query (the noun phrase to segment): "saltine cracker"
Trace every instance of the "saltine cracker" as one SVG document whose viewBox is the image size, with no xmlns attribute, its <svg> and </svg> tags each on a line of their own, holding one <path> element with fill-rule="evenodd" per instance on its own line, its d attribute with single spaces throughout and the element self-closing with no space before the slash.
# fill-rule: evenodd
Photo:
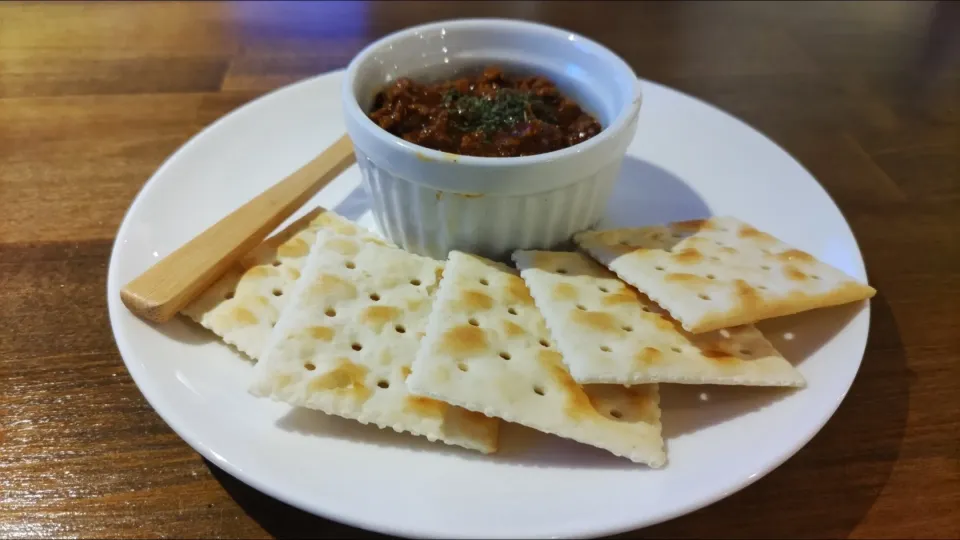
<svg viewBox="0 0 960 540">
<path fill-rule="evenodd" d="M 867 299 L 876 293 L 875 289 L 852 278 L 845 273 L 733 217 L 714 217 L 709 219 L 676 222 L 663 226 L 580 232 L 573 238 L 581 248 L 664 308 L 689 331 L 699 333 L 751 323 L 770 318 Z"/>
<path fill-rule="evenodd" d="M 765 386 L 805 386 L 804 378 L 754 326 L 747 325 L 701 334 L 690 334 L 658 306 L 587 255 L 572 252 L 516 251 L 513 257 L 574 379 L 580 383 L 617 383 L 630 385 L 648 383 L 715 384 Z"/>
<path fill-rule="evenodd" d="M 617 455 L 655 467 L 663 466 L 666 458 L 661 432 L 658 385 L 596 385 L 581 387 L 570 376 L 522 279 L 513 269 L 478 256 L 452 251 L 449 255 L 427 330 L 407 384 L 412 392 L 448 402 L 468 409 L 607 450 Z"/>
<path fill-rule="evenodd" d="M 318 207 L 263 242 L 231 267 L 224 275 L 180 312 L 203 326 L 248 357 L 257 360 L 298 278 L 319 230 L 328 230 L 374 243 L 388 244 L 371 232 L 327 209 Z"/>
<path fill-rule="evenodd" d="M 496 451 L 499 420 L 408 392 L 405 384 L 422 338 L 442 271 L 442 263 L 403 251 L 321 229 L 299 280 L 254 371 L 253 394 L 369 424 L 487 453 Z"/>
</svg>

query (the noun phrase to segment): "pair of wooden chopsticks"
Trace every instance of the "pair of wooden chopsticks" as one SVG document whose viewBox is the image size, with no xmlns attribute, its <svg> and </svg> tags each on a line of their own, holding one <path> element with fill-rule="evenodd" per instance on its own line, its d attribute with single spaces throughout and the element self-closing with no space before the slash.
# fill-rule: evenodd
<svg viewBox="0 0 960 540">
<path fill-rule="evenodd" d="M 315 194 L 355 161 L 352 143 L 346 134 L 311 161 L 239 208 L 158 262 L 123 288 L 120 294 L 122 301 L 132 312 L 145 319 L 157 322 L 166 322 L 220 277 L 231 264 L 250 251 Z"/>
</svg>

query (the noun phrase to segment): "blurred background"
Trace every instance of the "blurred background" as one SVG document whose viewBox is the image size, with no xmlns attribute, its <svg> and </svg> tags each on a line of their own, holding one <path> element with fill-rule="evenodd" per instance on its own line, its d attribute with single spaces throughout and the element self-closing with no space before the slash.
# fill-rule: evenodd
<svg viewBox="0 0 960 540">
<path fill-rule="evenodd" d="M 9 178 L 3 188 L 19 196 L 0 198 L 0 232 L 18 239 L 16 224 L 26 220 L 24 197 L 44 206 L 42 184 L 69 172 L 80 187 L 68 206 L 97 216 L 97 223 L 84 223 L 85 231 L 106 237 L 113 234 L 123 208 L 108 201 L 132 198 L 141 184 L 124 180 L 133 175 L 145 180 L 159 162 L 199 129 L 239 105 L 280 86 L 346 65 L 360 48 L 384 34 L 414 24 L 453 17 L 494 16 L 536 20 L 568 28 L 601 41 L 628 60 L 641 77 L 674 87 L 709 101 L 747 121 L 804 160 L 804 154 L 823 152 L 824 137 L 841 146 L 855 145 L 874 159 L 903 191 L 940 192 L 948 172 L 956 173 L 956 163 L 937 146 L 954 142 L 960 93 L 958 2 L 562 2 L 370 1 L 276 2 L 0 2 L 0 154 L 0 172 Z M 939 173 L 910 179 L 904 161 L 924 159 Z M 101 127 L 96 144 L 73 137 L 92 122 Z M 876 185 L 847 184 L 838 190 L 892 189 L 881 181 Z M 39 152 L 50 158 L 23 171 L 24 158 Z M 913 152 L 891 157 L 889 149 L 902 147 L 909 135 Z M 842 174 L 842 164 L 814 175 Z M 106 160 L 108 166 L 87 167 L 92 160 Z"/>
</svg>

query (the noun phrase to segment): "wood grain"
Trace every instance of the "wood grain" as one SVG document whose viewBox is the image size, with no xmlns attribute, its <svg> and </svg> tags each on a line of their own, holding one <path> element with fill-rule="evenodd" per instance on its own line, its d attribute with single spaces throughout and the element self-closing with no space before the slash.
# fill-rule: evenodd
<svg viewBox="0 0 960 540">
<path fill-rule="evenodd" d="M 877 295 L 864 366 L 836 415 L 794 458 L 747 489 L 691 515 L 624 536 L 689 537 L 960 538 L 960 205 L 960 70 L 958 2 L 764 2 L 547 2 L 224 2 L 0 3 L 0 537 L 295 537 L 376 536 L 304 514 L 252 490 L 203 461 L 157 417 L 130 379 L 112 341 L 105 305 L 105 274 L 113 236 L 131 199 L 159 164 L 198 130 L 238 106 L 274 88 L 345 64 L 361 47 L 387 32 L 425 21 L 464 16 L 504 16 L 544 21 L 595 37 L 623 55 L 640 75 L 707 100 L 765 132 L 816 176 L 841 207 L 859 240 Z"/>
</svg>

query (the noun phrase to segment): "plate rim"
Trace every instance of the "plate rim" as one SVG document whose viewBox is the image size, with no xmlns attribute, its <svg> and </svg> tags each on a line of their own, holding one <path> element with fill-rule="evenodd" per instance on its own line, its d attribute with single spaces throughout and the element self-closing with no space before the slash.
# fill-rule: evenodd
<svg viewBox="0 0 960 540">
<path fill-rule="evenodd" d="M 448 536 L 436 530 L 396 526 L 373 519 L 354 518 L 330 512 L 289 495 L 269 482 L 261 482 L 256 475 L 248 473 L 221 455 L 203 441 L 203 436 L 185 423 L 177 424 L 170 421 L 170 415 L 156 405 L 163 402 L 159 389 L 149 383 L 148 373 L 135 361 L 135 346 L 122 335 L 117 322 L 118 310 L 125 309 L 119 299 L 118 252 L 121 242 L 131 222 L 130 218 L 156 185 L 158 179 L 188 148 L 197 145 L 205 136 L 244 111 L 267 100 L 274 100 L 282 92 L 310 84 L 324 77 L 342 76 L 346 69 L 340 68 L 314 75 L 271 90 L 226 113 L 190 137 L 160 163 L 130 202 L 116 231 L 109 258 L 106 285 L 108 315 L 114 340 L 124 365 L 141 394 L 160 419 L 196 452 L 222 470 L 250 487 L 297 509 L 322 518 L 356 528 L 383 534 L 409 538 L 439 538 Z M 790 450 L 781 454 L 748 478 L 707 495 L 678 505 L 671 511 L 658 513 L 656 518 L 647 520 L 625 519 L 610 525 L 585 527 L 562 536 L 568 538 L 593 538 L 643 529 L 675 519 L 712 505 L 754 484 L 793 457 L 820 433 L 845 400 L 860 371 L 866 351 L 872 320 L 872 304 L 870 300 L 860 301 L 860 308 L 845 324 L 841 331 L 858 317 L 865 318 L 863 334 L 857 355 L 856 368 L 846 387 L 823 416 L 816 421 L 817 427 L 792 445 Z M 868 273 L 860 244 L 843 210 L 815 176 L 787 150 L 760 130 L 716 105 L 677 89 L 638 76 L 639 83 L 674 93 L 708 108 L 759 136 L 779 150 L 806 174 L 837 211 L 852 241 L 862 277 L 868 282 Z M 478 537 L 469 533 L 458 535 L 461 539 Z"/>
</svg>

